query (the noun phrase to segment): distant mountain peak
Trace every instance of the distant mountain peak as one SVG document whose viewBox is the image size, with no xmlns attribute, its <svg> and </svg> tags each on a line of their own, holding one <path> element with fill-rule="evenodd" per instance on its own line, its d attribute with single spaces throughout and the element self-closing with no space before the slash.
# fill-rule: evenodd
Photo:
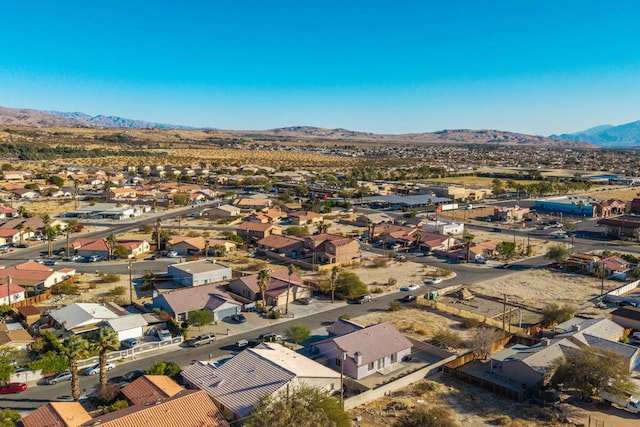
<svg viewBox="0 0 640 427">
<path fill-rule="evenodd" d="M 584 131 L 567 134 L 554 135 L 550 135 L 550 138 L 565 140 L 586 142 L 603 147 L 612 148 L 636 148 L 640 147 L 640 120 L 616 126 L 610 125 L 602 125 L 590 128 Z"/>
</svg>

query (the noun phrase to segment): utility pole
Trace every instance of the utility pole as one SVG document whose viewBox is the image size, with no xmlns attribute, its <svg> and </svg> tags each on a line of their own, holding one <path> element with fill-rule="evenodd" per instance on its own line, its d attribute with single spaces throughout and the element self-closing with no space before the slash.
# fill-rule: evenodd
<svg viewBox="0 0 640 427">
<path fill-rule="evenodd" d="M 130 304 L 132 304 L 133 300 L 133 295 L 132 276 L 132 260 L 130 257 L 128 261 L 129 282 Z"/>
<path fill-rule="evenodd" d="M 506 309 L 507 295 L 505 294 L 503 294 L 503 304 L 502 323 L 503 324 L 502 327 L 503 331 L 506 332 L 506 327 L 505 323 L 506 317 Z"/>
</svg>

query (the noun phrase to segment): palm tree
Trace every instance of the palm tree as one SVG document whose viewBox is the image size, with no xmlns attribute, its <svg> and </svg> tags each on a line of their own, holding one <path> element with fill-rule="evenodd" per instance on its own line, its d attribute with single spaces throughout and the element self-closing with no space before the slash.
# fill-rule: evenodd
<svg viewBox="0 0 640 427">
<path fill-rule="evenodd" d="M 59 225 L 55 227 L 48 225 L 44 228 L 44 234 L 47 239 L 48 247 L 48 257 L 52 257 L 52 243 L 53 239 L 57 234 L 59 229 Z"/>
<path fill-rule="evenodd" d="M 30 240 L 30 238 L 33 232 L 34 231 L 32 227 L 28 226 L 25 228 L 25 232 L 29 237 Z M 28 243 L 26 244 L 30 245 L 29 241 L 28 239 Z"/>
<path fill-rule="evenodd" d="M 157 246 L 156 251 L 159 252 L 160 252 L 161 248 L 161 231 L 162 221 L 159 217 L 156 221 L 156 234 Z"/>
<path fill-rule="evenodd" d="M 65 229 L 66 245 L 66 255 L 69 256 L 70 256 L 70 238 L 71 228 L 68 223 Z"/>
<path fill-rule="evenodd" d="M 78 360 L 86 355 L 88 347 L 88 342 L 80 336 L 76 335 L 72 335 L 64 340 L 63 345 L 63 350 L 69 361 L 69 365 L 72 376 L 71 377 L 71 382 L 73 400 L 78 401 L 80 397 L 80 393 L 78 377 Z"/>
<path fill-rule="evenodd" d="M 209 248 L 210 244 L 210 242 L 209 240 L 205 240 L 204 253 L 204 258 L 207 259 L 208 255 Z"/>
<path fill-rule="evenodd" d="M 261 269 L 258 274 L 258 285 L 260 289 L 263 306 L 266 307 L 266 291 L 268 287 L 271 278 L 269 269 Z"/>
<path fill-rule="evenodd" d="M 473 241 L 475 237 L 473 234 L 467 232 L 463 234 L 463 238 L 465 243 L 466 251 L 466 261 L 469 262 L 470 250 L 471 244 Z"/>
<path fill-rule="evenodd" d="M 288 314 L 288 309 L 290 292 L 291 284 L 291 276 L 297 271 L 297 267 L 293 264 L 289 264 L 288 269 L 288 279 L 287 290 L 286 299 L 285 310 L 285 314 Z"/>
<path fill-rule="evenodd" d="M 90 344 L 90 349 L 99 351 L 100 375 L 100 394 L 102 395 L 105 390 L 107 382 L 106 368 L 107 360 L 107 354 L 109 351 L 118 350 L 120 343 L 118 339 L 118 334 L 110 327 L 104 327 L 99 329 L 99 333 L 95 334 Z"/>
<path fill-rule="evenodd" d="M 45 214 L 42 218 L 43 221 L 46 227 L 47 224 L 48 226 L 51 221 L 51 217 L 47 214 Z"/>
<path fill-rule="evenodd" d="M 16 227 L 16 229 L 20 231 L 20 245 L 22 245 L 24 240 L 24 235 L 23 230 L 25 226 L 24 227 L 24 223 L 19 223 Z"/>
<path fill-rule="evenodd" d="M 415 245 L 418 250 L 419 251 L 423 236 L 421 236 L 423 235 L 419 232 L 415 234 L 415 242 L 414 240 Z"/>
<path fill-rule="evenodd" d="M 108 261 L 111 261 L 113 254 L 113 250 L 115 246 L 116 241 L 116 237 L 114 234 L 110 234 L 106 239 L 107 244 L 108 248 Z"/>
<path fill-rule="evenodd" d="M 338 274 L 340 273 L 341 269 L 339 266 L 333 266 L 331 274 L 331 302 L 334 303 L 335 297 L 335 286 Z"/>
<path fill-rule="evenodd" d="M 326 233 L 331 225 L 331 224 L 322 220 L 316 226 L 318 232 L 322 234 Z"/>
</svg>

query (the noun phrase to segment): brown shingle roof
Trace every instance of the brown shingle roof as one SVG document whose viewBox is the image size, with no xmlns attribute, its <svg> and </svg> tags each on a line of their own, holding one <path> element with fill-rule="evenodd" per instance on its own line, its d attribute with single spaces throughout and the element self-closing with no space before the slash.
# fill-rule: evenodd
<svg viewBox="0 0 640 427">
<path fill-rule="evenodd" d="M 411 342 L 403 335 L 389 322 L 379 323 L 345 335 L 332 339 L 338 347 L 346 352 L 348 357 L 355 359 L 355 353 L 359 352 L 362 357 L 362 361 L 360 365 L 364 365 L 381 358 L 408 348 L 412 347 Z"/>
<path fill-rule="evenodd" d="M 163 375 L 144 375 L 137 379 L 130 384 L 124 387 L 121 391 L 133 405 L 148 404 L 158 401 L 160 399 L 171 397 L 182 391 L 184 389 L 170 378 Z"/>
<path fill-rule="evenodd" d="M 21 419 L 23 427 L 77 427 L 87 422 L 92 420 L 91 416 L 87 413 L 79 402 L 50 402 Z"/>
<path fill-rule="evenodd" d="M 96 418 L 83 424 L 82 427 L 92 427 L 98 425 L 102 427 L 196 427 L 229 427 L 228 423 L 206 393 L 202 391 L 185 390 L 172 397 L 153 402 L 148 405 L 137 405 Z"/>
</svg>

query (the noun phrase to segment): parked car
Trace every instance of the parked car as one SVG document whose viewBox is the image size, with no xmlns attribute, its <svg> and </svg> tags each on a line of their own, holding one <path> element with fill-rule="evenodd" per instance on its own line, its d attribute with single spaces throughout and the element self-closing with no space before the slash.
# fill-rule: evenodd
<svg viewBox="0 0 640 427">
<path fill-rule="evenodd" d="M 165 341 L 173 339 L 172 338 L 172 336 L 169 330 L 163 329 L 151 328 L 147 334 L 156 338 L 161 341 Z"/>
<path fill-rule="evenodd" d="M 477 258 L 475 261 L 475 263 L 480 264 L 487 264 L 491 261 L 490 260 L 483 258 Z"/>
<path fill-rule="evenodd" d="M 45 379 L 46 384 L 50 385 L 54 385 L 59 382 L 66 381 L 70 381 L 72 376 L 71 371 L 67 370 L 65 370 L 57 373 Z"/>
<path fill-rule="evenodd" d="M 504 231 L 501 228 L 495 227 L 493 229 L 492 227 L 492 232 L 495 232 L 500 233 Z"/>
<path fill-rule="evenodd" d="M 262 334 L 259 336 L 259 340 L 264 341 L 271 342 L 280 341 L 282 340 L 282 336 L 273 332 L 270 332 Z"/>
<path fill-rule="evenodd" d="M 416 300 L 418 296 L 410 294 L 408 295 L 407 295 L 401 300 L 404 302 L 411 302 Z"/>
<path fill-rule="evenodd" d="M 133 370 L 124 375 L 123 378 L 124 381 L 131 382 L 140 377 L 146 374 L 146 371 L 142 370 Z"/>
<path fill-rule="evenodd" d="M 169 251 L 168 253 L 167 251 L 166 257 L 173 258 L 178 256 L 178 253 L 175 251 Z"/>
<path fill-rule="evenodd" d="M 415 283 L 400 288 L 401 291 L 412 291 L 416 290 L 420 288 L 420 285 Z"/>
<path fill-rule="evenodd" d="M 98 374 L 100 371 L 100 365 L 99 363 L 85 369 L 84 374 L 87 375 L 92 376 Z M 115 364 L 112 362 L 107 362 L 106 366 L 106 370 L 109 371 L 115 368 Z"/>
<path fill-rule="evenodd" d="M 131 348 L 136 346 L 137 344 L 138 346 L 138 340 L 135 338 L 129 338 L 121 341 L 121 346 L 124 348 Z"/>
<path fill-rule="evenodd" d="M 43 264 L 46 266 L 54 266 L 58 264 L 57 260 L 53 259 L 47 259 L 49 260 L 45 260 Z"/>
<path fill-rule="evenodd" d="M 214 342 L 216 337 L 214 333 L 210 333 L 206 334 L 203 334 L 196 337 L 188 341 L 188 345 L 192 347 L 198 347 L 205 344 L 209 344 Z"/>
<path fill-rule="evenodd" d="M 505 263 L 501 265 L 497 268 L 504 269 L 508 269 L 512 268 L 512 264 L 508 263 Z"/>
<path fill-rule="evenodd" d="M 260 340 L 246 340 L 242 339 L 244 340 L 238 340 L 235 344 L 236 349 L 252 348 L 260 344 Z"/>
<path fill-rule="evenodd" d="M 444 281 L 440 278 L 435 278 L 425 281 L 426 284 L 438 284 L 443 282 Z"/>
<path fill-rule="evenodd" d="M 29 248 L 29 245 L 25 243 L 21 244 L 19 244 L 15 247 L 18 248 Z"/>
<path fill-rule="evenodd" d="M 359 297 L 351 300 L 348 300 L 348 303 L 357 304 L 361 304 L 371 302 L 372 299 L 370 295 L 363 295 Z"/>
<path fill-rule="evenodd" d="M 303 305 L 308 305 L 314 302 L 312 298 L 301 298 L 297 300 L 295 300 L 299 303 Z"/>
<path fill-rule="evenodd" d="M 0 387 L 0 394 L 11 394 L 20 393 L 26 390 L 28 386 L 24 383 L 12 382 L 13 383 L 8 383 L 1 386 Z"/>
<path fill-rule="evenodd" d="M 247 319 L 246 318 L 243 314 L 239 313 L 240 314 L 234 314 L 230 316 L 231 321 L 235 322 L 236 323 L 242 323 L 246 322 Z"/>
<path fill-rule="evenodd" d="M 561 263 L 559 262 L 554 262 L 547 265 L 549 268 L 556 269 L 562 269 L 563 267 Z"/>
<path fill-rule="evenodd" d="M 89 262 L 97 262 L 101 260 L 101 256 L 97 255 L 93 255 L 87 258 L 88 263 Z"/>
</svg>

